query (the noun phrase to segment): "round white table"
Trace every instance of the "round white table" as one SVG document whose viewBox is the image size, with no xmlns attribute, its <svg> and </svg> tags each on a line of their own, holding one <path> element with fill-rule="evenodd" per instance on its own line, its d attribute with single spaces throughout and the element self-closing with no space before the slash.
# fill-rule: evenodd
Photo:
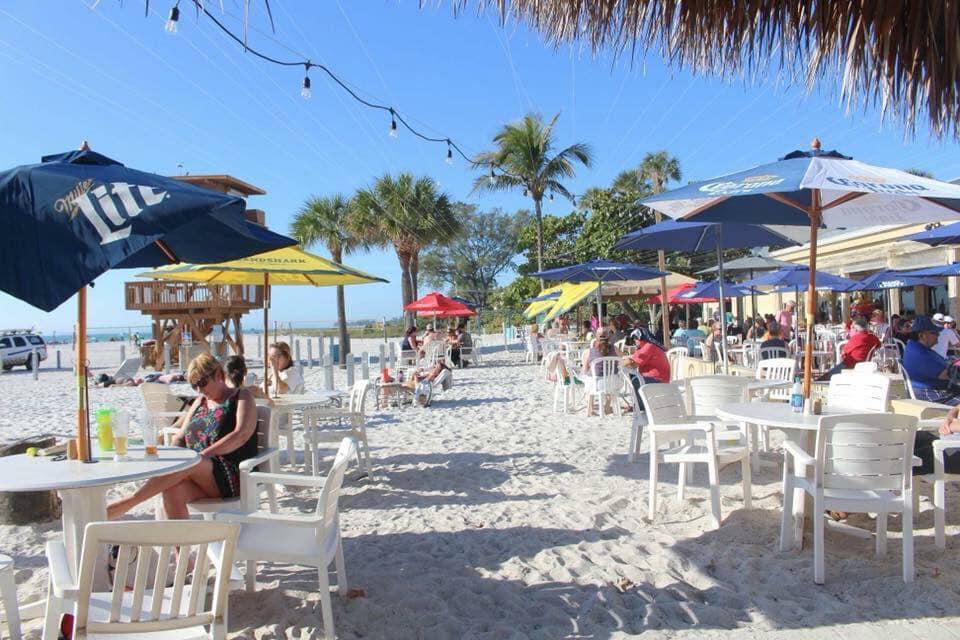
<svg viewBox="0 0 960 640">
<path fill-rule="evenodd" d="M 70 564 L 76 571 L 86 524 L 106 520 L 106 493 L 112 485 L 141 480 L 190 468 L 200 462 L 200 456 L 193 450 L 177 447 L 159 447 L 157 459 L 143 459 L 143 447 L 129 447 L 129 460 L 117 462 L 113 461 L 113 452 L 101 453 L 95 445 L 92 452 L 98 461 L 94 463 L 67 460 L 55 461 L 50 457 L 33 457 L 22 454 L 0 458 L 0 492 L 21 492 L 55 490 L 61 498 L 64 542 Z M 108 589 L 105 572 L 98 571 L 95 580 L 97 589 Z M 98 562 L 98 567 L 106 567 L 106 554 L 104 549 L 102 562 Z"/>
<path fill-rule="evenodd" d="M 293 464 L 295 452 L 293 434 L 293 413 L 316 407 L 327 407 L 331 406 L 340 407 L 344 398 L 349 397 L 344 391 L 327 390 L 313 392 L 306 394 L 285 394 L 269 398 L 272 403 L 271 418 L 271 433 L 284 436 L 287 455 L 287 464 Z M 257 404 L 268 404 L 265 398 L 256 398 Z"/>
</svg>

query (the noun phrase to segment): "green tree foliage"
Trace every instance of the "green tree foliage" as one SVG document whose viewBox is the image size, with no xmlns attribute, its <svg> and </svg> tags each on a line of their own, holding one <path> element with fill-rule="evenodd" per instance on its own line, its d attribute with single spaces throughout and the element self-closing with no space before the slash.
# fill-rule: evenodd
<svg viewBox="0 0 960 640">
<path fill-rule="evenodd" d="M 420 261 L 420 271 L 426 282 L 438 289 L 447 288 L 483 307 L 488 305 L 488 292 L 496 287 L 497 277 L 512 266 L 517 252 L 517 244 L 520 232 L 529 223 L 529 214 L 524 210 L 512 215 L 505 214 L 498 209 L 482 212 L 474 205 L 456 202 L 452 206 L 454 216 L 462 224 L 462 231 L 455 242 L 432 247 L 425 252 Z"/>
<path fill-rule="evenodd" d="M 543 234 L 542 263 L 543 270 L 575 263 L 580 260 L 581 253 L 578 241 L 588 217 L 585 212 L 575 210 L 564 216 L 547 216 L 542 219 Z M 524 254 L 526 261 L 518 266 L 518 274 L 528 275 L 539 270 L 538 262 L 537 225 L 536 220 L 531 220 L 519 233 L 518 249 Z"/>
</svg>

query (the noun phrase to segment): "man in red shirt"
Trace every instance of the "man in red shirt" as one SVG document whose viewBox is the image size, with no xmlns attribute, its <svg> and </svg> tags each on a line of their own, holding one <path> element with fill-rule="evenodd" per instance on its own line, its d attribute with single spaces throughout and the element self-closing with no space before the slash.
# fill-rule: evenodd
<svg viewBox="0 0 960 640">
<path fill-rule="evenodd" d="M 857 317 L 852 321 L 849 338 L 841 350 L 841 362 L 822 376 L 819 380 L 827 380 L 835 374 L 839 373 L 844 369 L 852 369 L 857 363 L 866 362 L 872 350 L 880 346 L 881 342 L 875 335 L 868 330 L 868 322 L 862 317 Z"/>
<path fill-rule="evenodd" d="M 647 329 L 640 327 L 631 333 L 630 338 L 636 347 L 635 352 L 623 361 L 624 368 L 630 370 L 629 378 L 637 393 L 641 385 L 648 383 L 666 383 L 670 381 L 670 364 L 663 349 Z"/>
</svg>

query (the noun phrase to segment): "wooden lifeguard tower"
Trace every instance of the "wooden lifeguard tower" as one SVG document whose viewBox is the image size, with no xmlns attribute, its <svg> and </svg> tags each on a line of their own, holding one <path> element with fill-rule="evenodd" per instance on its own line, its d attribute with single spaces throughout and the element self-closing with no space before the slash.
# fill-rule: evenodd
<svg viewBox="0 0 960 640">
<path fill-rule="evenodd" d="M 208 351 L 211 345 L 219 355 L 225 355 L 228 348 L 238 355 L 244 355 L 241 317 L 249 311 L 263 308 L 263 286 L 229 285 L 214 285 L 156 280 L 125 282 L 125 307 L 129 310 L 136 310 L 152 317 L 153 341 L 140 347 L 143 365 L 161 369 L 164 364 L 164 346 L 169 345 L 170 365 L 179 365 L 182 351 L 185 359 L 192 358 L 198 351 Z M 198 175 L 194 176 L 176 176 L 175 179 L 220 192 L 245 198 L 267 193 L 261 189 L 229 175 Z M 248 208 L 245 213 L 247 220 L 265 227 L 265 213 L 261 210 Z M 184 344 L 185 334 L 190 334 L 191 344 Z"/>
</svg>

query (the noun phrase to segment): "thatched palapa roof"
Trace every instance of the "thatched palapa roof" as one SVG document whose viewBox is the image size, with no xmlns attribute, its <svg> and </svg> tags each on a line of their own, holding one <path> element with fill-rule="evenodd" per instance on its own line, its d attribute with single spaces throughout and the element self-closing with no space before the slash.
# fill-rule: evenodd
<svg viewBox="0 0 960 640">
<path fill-rule="evenodd" d="M 607 49 L 616 53 L 658 51 L 674 65 L 724 76 L 737 73 L 755 80 L 775 71 L 804 76 L 808 84 L 827 76 L 839 78 L 840 95 L 849 103 L 873 104 L 903 120 L 910 131 L 925 115 L 934 134 L 960 136 L 960 0 L 471 0 L 451 0 L 459 12 L 471 6 L 496 9 L 502 22 L 512 18 L 532 26 L 555 44 L 576 41 L 588 42 L 594 50 Z"/>
</svg>

